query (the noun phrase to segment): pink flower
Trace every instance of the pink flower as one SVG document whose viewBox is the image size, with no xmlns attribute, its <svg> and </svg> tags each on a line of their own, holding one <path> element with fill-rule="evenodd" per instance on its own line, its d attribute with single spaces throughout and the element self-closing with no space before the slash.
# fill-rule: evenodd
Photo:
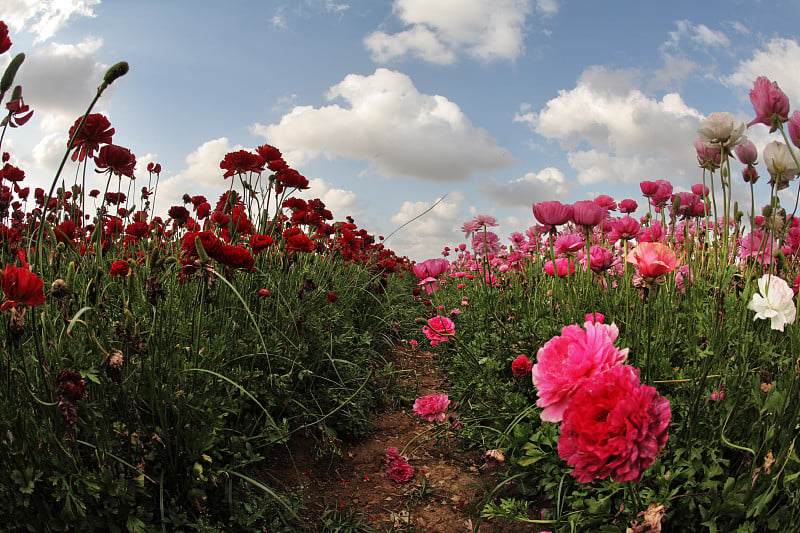
<svg viewBox="0 0 800 533">
<path fill-rule="evenodd" d="M 719 168 L 721 159 L 720 145 L 710 145 L 698 140 L 693 141 L 696 152 L 698 162 L 700 167 L 712 171 Z"/>
<path fill-rule="evenodd" d="M 412 349 L 416 349 L 418 346 L 418 341 L 417 341 L 413 339 L 409 341 L 409 345 L 410 345 Z"/>
<path fill-rule="evenodd" d="M 432 422 L 437 419 L 441 423 L 445 418 L 445 413 L 450 403 L 448 395 L 444 394 L 433 394 L 416 399 L 412 409 L 422 418 Z"/>
<path fill-rule="evenodd" d="M 733 150 L 735 155 L 740 162 L 745 165 L 756 165 L 758 154 L 757 149 L 752 141 L 745 139 L 742 143 L 736 146 Z M 798 114 L 797 110 L 794 114 Z M 790 128 L 789 127 L 791 133 L 791 126 Z"/>
<path fill-rule="evenodd" d="M 748 124 L 748 127 L 754 124 L 759 123 L 770 126 L 770 132 L 775 131 L 781 123 L 787 121 L 790 108 L 789 99 L 781 90 L 778 86 L 776 82 L 771 82 L 768 78 L 761 76 L 755 80 L 753 89 L 750 92 L 750 99 L 756 113 L 755 119 Z"/>
<path fill-rule="evenodd" d="M 638 207 L 637 202 L 632 199 L 623 199 L 619 204 L 619 211 L 622 213 L 631 213 L 635 211 Z"/>
<path fill-rule="evenodd" d="M 448 269 L 449 265 L 448 259 L 440 258 L 435 259 L 430 259 L 413 265 L 412 270 L 416 277 L 420 279 L 424 279 L 430 277 L 436 278 Z"/>
<path fill-rule="evenodd" d="M 570 205 L 564 205 L 557 201 L 547 201 L 534 204 L 532 208 L 535 218 L 542 224 L 550 226 L 555 226 L 562 225 L 572 220 L 573 212 L 573 207 Z"/>
<path fill-rule="evenodd" d="M 436 316 L 428 320 L 428 325 L 423 327 L 423 332 L 430 341 L 432 346 L 438 345 L 438 343 L 448 341 L 454 334 L 454 323 L 449 318 L 442 316 Z"/>
<path fill-rule="evenodd" d="M 590 313 L 585 316 L 585 322 L 589 322 L 597 324 L 597 323 L 601 323 L 605 320 L 605 315 L 601 313 L 597 312 L 593 312 L 595 313 Z"/>
<path fill-rule="evenodd" d="M 518 355 L 516 359 L 512 363 L 511 367 L 513 372 L 515 376 L 524 377 L 530 375 L 533 366 L 533 362 L 525 355 Z"/>
<path fill-rule="evenodd" d="M 571 397 L 576 389 L 588 378 L 619 364 L 627 358 L 628 349 L 618 349 L 614 345 L 619 333 L 617 326 L 587 321 L 582 329 L 578 324 L 563 327 L 560 335 L 552 338 L 537 352 L 537 362 L 532 369 L 533 384 L 537 387 L 537 406 L 544 408 L 540 416 L 542 420 L 554 422 L 561 421 Z"/>
<path fill-rule="evenodd" d="M 599 245 L 594 245 L 590 247 L 589 264 L 592 271 L 599 274 L 605 272 L 619 263 L 619 259 L 611 250 Z"/>
<path fill-rule="evenodd" d="M 638 269 L 638 273 L 646 280 L 651 282 L 663 275 L 673 271 L 680 263 L 675 254 L 668 246 L 661 243 L 642 242 L 635 248 L 629 252 L 626 261 L 635 265 Z"/>
<path fill-rule="evenodd" d="M 573 204 L 573 220 L 576 225 L 586 228 L 592 228 L 601 222 L 606 215 L 607 210 L 601 207 L 593 201 L 578 201 Z"/>
<path fill-rule="evenodd" d="M 653 181 L 644 181 L 640 182 L 640 188 L 643 195 L 644 196 L 651 199 L 651 204 L 655 206 L 661 206 L 663 207 L 670 198 L 672 194 L 673 188 L 671 183 L 665 180 L 657 180 Z"/>
<path fill-rule="evenodd" d="M 574 262 L 564 257 L 560 257 L 555 260 L 555 270 L 553 266 L 553 261 L 547 261 L 543 268 L 546 273 L 551 276 L 556 276 L 556 270 L 559 278 L 575 272 L 575 266 Z"/>
<path fill-rule="evenodd" d="M 787 127 L 788 133 L 791 141 L 796 147 L 800 147 L 800 111 L 794 111 L 790 118 L 789 116 Z"/>
<path fill-rule="evenodd" d="M 576 469 L 571 473 L 579 482 L 586 483 L 611 476 L 614 481 L 619 482 L 637 480 L 654 461 L 666 444 L 671 413 L 668 399 L 660 396 L 654 388 L 640 383 L 637 370 L 627 365 L 619 365 L 588 378 L 575 392 L 563 418 L 558 446 L 559 456 Z"/>
<path fill-rule="evenodd" d="M 609 241 L 614 242 L 621 240 L 630 240 L 636 238 L 640 232 L 641 227 L 638 221 L 632 217 L 627 216 L 612 220 L 612 229 L 608 236 Z"/>
<path fill-rule="evenodd" d="M 473 236 L 472 245 L 474 253 L 479 256 L 484 256 L 492 254 L 497 254 L 501 248 L 499 237 L 494 232 L 485 232 L 477 233 Z"/>
<path fill-rule="evenodd" d="M 390 447 L 386 450 L 387 456 L 384 462 L 388 464 L 386 473 L 389 478 L 397 483 L 404 483 L 409 481 L 412 479 L 414 471 L 412 467 L 405 456 L 400 455 L 399 450 L 395 447 Z"/>
</svg>

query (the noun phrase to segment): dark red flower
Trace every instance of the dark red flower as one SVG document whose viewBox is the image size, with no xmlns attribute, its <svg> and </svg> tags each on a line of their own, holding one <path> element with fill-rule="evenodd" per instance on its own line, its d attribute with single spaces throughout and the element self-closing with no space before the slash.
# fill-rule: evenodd
<svg viewBox="0 0 800 533">
<path fill-rule="evenodd" d="M 271 245 L 274 241 L 272 237 L 268 235 L 260 235 L 256 234 L 251 237 L 250 241 L 250 245 L 251 249 L 254 253 L 259 253 Z"/>
<path fill-rule="evenodd" d="M 24 180 L 25 175 L 24 171 L 8 163 L 6 163 L 0 171 L 0 181 L 5 180 L 13 182 L 19 182 Z"/>
<path fill-rule="evenodd" d="M 269 162 L 276 160 L 281 159 L 282 155 L 279 149 L 275 147 L 268 144 L 265 144 L 255 149 L 258 154 L 264 161 Z"/>
<path fill-rule="evenodd" d="M 75 132 L 81 121 L 82 117 L 77 119 L 70 129 L 69 134 L 71 140 L 75 136 L 72 146 L 75 150 L 72 155 L 72 161 L 82 161 L 87 157 L 93 157 L 94 151 L 98 149 L 101 144 L 110 144 L 115 130 L 105 116 L 101 114 L 89 114 L 80 131 L 76 136 Z"/>
<path fill-rule="evenodd" d="M 80 401 L 85 398 L 86 384 L 79 374 L 71 371 L 62 370 L 57 373 L 56 380 L 56 387 L 62 399 L 72 402 Z"/>
<path fill-rule="evenodd" d="M 33 112 L 28 105 L 24 104 L 23 97 L 7 102 L 6 106 L 9 112 L 8 116 L 3 121 L 0 125 L 7 123 L 13 128 L 24 125 L 32 116 Z"/>
<path fill-rule="evenodd" d="M 169 217 L 173 219 L 178 226 L 184 225 L 189 218 L 190 214 L 186 208 L 182 206 L 173 206 L 169 208 L 168 213 Z"/>
<path fill-rule="evenodd" d="M 329 303 L 335 303 L 338 301 L 339 297 L 334 293 L 328 293 L 326 296 L 326 301 Z"/>
<path fill-rule="evenodd" d="M 2 278 L 1 284 L 3 293 L 7 299 L 0 308 L 1 311 L 21 304 L 23 305 L 38 306 L 45 302 L 46 298 L 43 292 L 43 280 L 34 273 L 30 272 L 27 267 L 21 268 L 9 264 L 1 274 Z"/>
<path fill-rule="evenodd" d="M 146 221 L 139 220 L 128 225 L 125 231 L 127 235 L 137 238 L 143 237 L 149 233 L 150 228 Z"/>
<path fill-rule="evenodd" d="M 254 172 L 259 173 L 264 171 L 263 167 L 264 161 L 259 155 L 243 150 L 227 153 L 220 164 L 220 168 L 226 171 L 222 177 L 227 178 L 236 174 L 241 174 L 249 172 Z"/>
<path fill-rule="evenodd" d="M 512 363 L 511 367 L 513 372 L 515 376 L 523 377 L 530 376 L 532 371 L 533 363 L 527 356 L 523 355 L 519 355 Z"/>
<path fill-rule="evenodd" d="M 295 188 L 299 190 L 309 189 L 309 181 L 297 171 L 290 168 L 286 168 L 278 171 L 276 174 L 276 180 L 282 185 L 287 188 Z"/>
<path fill-rule="evenodd" d="M 239 246 L 223 245 L 218 257 L 217 258 L 221 263 L 232 268 L 239 268 L 245 270 L 250 270 L 253 266 L 255 261 L 248 250 Z"/>
<path fill-rule="evenodd" d="M 315 242 L 307 236 L 300 228 L 293 227 L 286 230 L 283 234 L 286 249 L 290 251 L 310 252 L 315 249 Z"/>
<path fill-rule="evenodd" d="M 75 234 L 76 227 L 75 223 L 71 220 L 65 220 L 54 228 L 54 232 L 56 236 L 57 242 L 70 242 Z"/>
<path fill-rule="evenodd" d="M 209 215 L 211 209 L 211 205 L 207 202 L 203 202 L 196 207 L 196 212 L 197 218 L 201 220 L 205 218 Z"/>
<path fill-rule="evenodd" d="M 147 171 L 151 173 L 160 174 L 161 170 L 161 165 L 159 164 L 150 162 L 147 166 Z"/>
<path fill-rule="evenodd" d="M 12 43 L 9 37 L 8 28 L 6 24 L 2 21 L 0 21 L 0 54 L 4 53 L 10 49 Z"/>
<path fill-rule="evenodd" d="M 115 145 L 109 144 L 100 148 L 98 155 L 95 159 L 95 163 L 100 170 L 97 172 L 110 172 L 119 175 L 123 175 L 133 179 L 133 174 L 136 164 L 136 159 L 134 154 L 126 148 Z"/>
<path fill-rule="evenodd" d="M 109 270 L 109 274 L 113 277 L 125 277 L 129 274 L 130 270 L 130 265 L 127 261 L 119 260 L 113 262 Z"/>
</svg>

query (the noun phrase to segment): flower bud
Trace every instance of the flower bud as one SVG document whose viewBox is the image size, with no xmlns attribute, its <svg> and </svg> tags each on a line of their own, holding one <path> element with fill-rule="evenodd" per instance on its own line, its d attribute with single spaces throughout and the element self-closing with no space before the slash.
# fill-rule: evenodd
<svg viewBox="0 0 800 533">
<path fill-rule="evenodd" d="M 108 69 L 104 76 L 103 82 L 98 89 L 99 93 L 103 91 L 117 79 L 127 74 L 129 70 L 129 66 L 127 62 L 123 61 L 117 63 Z"/>
<path fill-rule="evenodd" d="M 66 282 L 62 279 L 58 278 L 51 285 L 51 291 L 50 289 L 51 296 L 57 299 L 61 299 L 69 293 L 69 289 Z"/>
<path fill-rule="evenodd" d="M 19 68 L 25 59 L 25 53 L 18 53 L 11 61 L 8 65 L 0 81 L 0 100 L 2 100 L 2 96 L 10 89 L 12 85 L 17 72 Z"/>
</svg>

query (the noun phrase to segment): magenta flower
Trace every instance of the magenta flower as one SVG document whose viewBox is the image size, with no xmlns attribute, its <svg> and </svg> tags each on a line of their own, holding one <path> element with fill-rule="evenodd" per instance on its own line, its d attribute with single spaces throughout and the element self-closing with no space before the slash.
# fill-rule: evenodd
<svg viewBox="0 0 800 533">
<path fill-rule="evenodd" d="M 619 333 L 617 326 L 587 321 L 582 328 L 576 324 L 563 327 L 560 335 L 552 338 L 537 352 L 537 362 L 532 369 L 533 384 L 537 387 L 537 406 L 544 408 L 540 416 L 543 421 L 557 422 L 562 420 L 565 411 L 575 390 L 588 378 L 620 364 L 627 358 L 628 349 L 618 349 L 614 345 Z"/>
<path fill-rule="evenodd" d="M 593 199 L 594 203 L 608 211 L 613 211 L 617 210 L 617 204 L 612 197 L 602 194 Z"/>
<path fill-rule="evenodd" d="M 793 145 L 800 148 L 800 111 L 794 111 L 791 116 L 788 120 L 787 128 L 790 139 Z"/>
<path fill-rule="evenodd" d="M 635 211 L 639 207 L 636 201 L 632 199 L 623 199 L 619 204 L 619 211 L 622 213 L 631 213 Z"/>
<path fill-rule="evenodd" d="M 535 218 L 542 224 L 555 227 L 566 223 L 572 220 L 573 212 L 573 206 L 562 204 L 558 201 L 547 201 L 534 204 L 532 208 Z"/>
<path fill-rule="evenodd" d="M 422 418 L 432 422 L 436 420 L 443 422 L 445 418 L 445 413 L 450 403 L 448 395 L 444 394 L 433 394 L 416 399 L 412 410 Z"/>
<path fill-rule="evenodd" d="M 593 245 L 590 249 L 589 259 L 590 259 L 589 265 L 592 271 L 599 274 L 606 271 L 620 263 L 619 259 L 611 250 L 599 245 Z"/>
<path fill-rule="evenodd" d="M 518 355 L 512 363 L 511 368 L 515 376 L 523 377 L 528 376 L 531 374 L 533 363 L 527 356 L 520 354 L 522 355 Z"/>
<path fill-rule="evenodd" d="M 553 266 L 553 261 L 547 261 L 543 268 L 546 273 L 551 276 L 555 276 L 562 277 L 575 272 L 575 265 L 573 261 L 565 257 L 560 257 L 555 259 L 555 269 Z"/>
<path fill-rule="evenodd" d="M 669 401 L 658 394 L 654 388 L 640 383 L 637 370 L 627 365 L 620 365 L 594 375 L 583 381 L 574 394 L 562 420 L 558 448 L 559 456 L 576 469 L 571 473 L 579 482 L 585 483 L 610 477 L 617 482 L 637 480 L 654 461 L 666 444 L 671 416 Z"/>
<path fill-rule="evenodd" d="M 629 216 L 627 216 L 613 220 L 611 232 L 609 232 L 608 237 L 609 241 L 614 242 L 621 240 L 625 241 L 637 238 L 641 229 L 639 222 L 635 219 Z"/>
<path fill-rule="evenodd" d="M 423 332 L 430 341 L 432 346 L 438 345 L 438 343 L 448 341 L 454 334 L 454 323 L 449 318 L 442 316 L 437 316 L 428 320 L 428 325 L 423 327 Z"/>
<path fill-rule="evenodd" d="M 754 124 L 759 123 L 770 126 L 770 132 L 775 131 L 784 122 L 788 120 L 790 106 L 788 97 L 781 91 L 776 82 L 771 82 L 768 78 L 761 76 L 755 80 L 753 89 L 750 92 L 750 99 L 755 111 L 756 115 L 755 119 L 748 124 L 748 127 Z"/>
<path fill-rule="evenodd" d="M 605 216 L 607 210 L 601 207 L 593 201 L 578 201 L 573 204 L 573 220 L 575 224 L 587 228 L 592 228 L 601 222 Z"/>
<path fill-rule="evenodd" d="M 446 259 L 442 258 L 435 259 L 430 259 L 413 265 L 412 270 L 416 277 L 420 280 L 431 277 L 436 278 L 447 270 L 450 265 Z"/>
</svg>

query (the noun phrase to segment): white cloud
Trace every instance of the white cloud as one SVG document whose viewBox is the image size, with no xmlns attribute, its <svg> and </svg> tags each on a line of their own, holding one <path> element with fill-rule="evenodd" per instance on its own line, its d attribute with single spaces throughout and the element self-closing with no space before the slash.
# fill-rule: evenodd
<svg viewBox="0 0 800 533">
<path fill-rule="evenodd" d="M 4 0 L 2 19 L 15 31 L 25 30 L 36 35 L 34 42 L 44 42 L 53 36 L 74 16 L 95 17 L 92 7 L 99 4 L 101 0 Z"/>
<path fill-rule="evenodd" d="M 667 47 L 677 47 L 683 38 L 687 38 L 693 43 L 702 48 L 727 48 L 730 44 L 730 40 L 724 32 L 712 29 L 703 24 L 694 24 L 687 20 L 679 20 L 675 22 L 677 29 L 669 33 L 670 38 L 665 45 Z"/>
<path fill-rule="evenodd" d="M 409 223 L 390 238 L 387 233 L 387 246 L 398 254 L 419 261 L 431 258 L 441 257 L 444 246 L 453 246 L 464 240 L 460 230 L 461 224 L 470 217 L 464 213 L 463 206 L 467 204 L 465 196 L 462 191 L 453 191 L 432 209 L 433 202 L 418 201 L 420 202 L 405 201 L 398 212 L 389 219 L 396 228 Z"/>
<path fill-rule="evenodd" d="M 765 76 L 777 83 L 795 106 L 800 102 L 800 73 L 793 66 L 800 63 L 800 45 L 796 40 L 781 38 L 774 38 L 766 43 L 763 48 L 755 51 L 751 58 L 741 61 L 735 71 L 725 81 L 734 87 L 749 90 L 758 76 Z"/>
<path fill-rule="evenodd" d="M 336 188 L 331 184 L 324 180 L 319 178 L 313 178 L 309 180 L 309 189 L 295 194 L 295 196 L 308 200 L 318 198 L 324 203 L 327 209 L 331 211 L 335 220 L 343 220 L 348 216 L 352 216 L 357 219 L 361 216 L 360 212 L 354 210 L 358 203 L 358 197 L 355 192 L 346 189 Z"/>
<path fill-rule="evenodd" d="M 487 62 L 516 59 L 524 50 L 525 19 L 533 11 L 532 0 L 440 0 L 433 2 L 426 0 L 394 0 L 393 13 L 409 29 L 393 34 L 377 31 L 365 37 L 365 44 L 370 51 L 375 62 L 382 62 L 407 55 L 435 63 L 453 63 L 459 54 L 463 53 L 472 58 Z M 539 2 L 539 10 L 551 15 L 558 7 L 552 0 Z"/>
<path fill-rule="evenodd" d="M 634 88 L 624 88 L 625 84 L 609 83 L 608 78 L 615 79 L 617 74 L 600 67 L 593 67 L 585 71 L 574 89 L 563 90 L 538 113 L 530 111 L 518 114 L 515 120 L 528 123 L 537 133 L 548 139 L 557 141 L 567 150 L 570 164 L 578 173 L 578 181 L 584 185 L 603 181 L 611 183 L 634 182 L 653 176 L 665 177 L 671 179 L 685 179 L 687 169 L 695 167 L 696 163 L 692 142 L 696 137 L 696 130 L 703 115 L 685 104 L 679 94 L 669 92 L 659 101 Z"/>
<path fill-rule="evenodd" d="M 282 117 L 280 123 L 268 125 L 255 124 L 251 131 L 265 137 L 272 144 L 280 146 L 290 164 L 300 167 L 307 160 L 323 156 L 329 159 L 340 157 L 368 161 L 370 166 L 385 176 L 411 176 L 425 180 L 443 182 L 466 181 L 475 172 L 505 167 L 515 162 L 509 153 L 498 145 L 485 129 L 474 127 L 456 104 L 439 95 L 428 95 L 418 92 L 408 75 L 380 68 L 373 75 L 365 76 L 351 74 L 329 90 L 328 100 L 342 99 L 346 105 L 333 104 L 316 109 L 310 106 L 298 106 Z"/>
<path fill-rule="evenodd" d="M 565 175 L 558 169 L 554 167 L 548 167 L 536 173 L 532 172 L 527 173 L 521 177 L 504 184 L 498 182 L 493 178 L 489 178 L 480 182 L 477 189 L 499 205 L 506 207 L 529 207 L 534 203 L 550 200 L 561 200 L 565 198 L 571 189 L 566 182 Z"/>
<path fill-rule="evenodd" d="M 552 16 L 558 13 L 559 7 L 557 0 L 537 0 L 536 5 L 538 11 L 547 16 Z"/>
</svg>

